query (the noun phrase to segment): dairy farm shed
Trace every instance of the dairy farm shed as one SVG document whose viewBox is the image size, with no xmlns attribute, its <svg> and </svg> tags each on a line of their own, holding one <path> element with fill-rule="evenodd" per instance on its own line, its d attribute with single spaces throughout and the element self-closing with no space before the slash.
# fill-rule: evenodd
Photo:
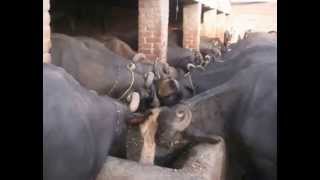
<svg viewBox="0 0 320 180">
<path fill-rule="evenodd" d="M 228 18 L 231 12 L 231 7 L 228 0 L 137 0 L 127 1 L 123 0 L 113 1 L 80 1 L 68 0 L 64 1 L 60 0 L 44 0 L 43 11 L 43 48 L 43 62 L 50 62 L 50 32 L 59 32 L 74 35 L 92 35 L 98 33 L 111 32 L 123 39 L 127 38 L 125 34 L 130 34 L 124 31 L 130 29 L 138 33 L 138 37 L 137 42 L 132 43 L 133 48 L 143 53 L 148 57 L 152 59 L 157 58 L 161 61 L 166 61 L 166 51 L 168 36 L 168 30 L 178 28 L 182 31 L 182 39 L 181 45 L 186 48 L 199 49 L 200 35 L 211 37 L 218 37 L 223 39 L 223 34 L 227 27 Z"/>
<path fill-rule="evenodd" d="M 67 34 L 73 36 L 86 36 L 93 37 L 103 34 L 111 34 L 126 42 L 135 50 L 144 54 L 150 59 L 156 59 L 162 62 L 166 62 L 167 58 L 168 36 L 170 31 L 174 31 L 179 32 L 178 40 L 181 47 L 190 49 L 199 50 L 201 37 L 217 38 L 224 42 L 225 32 L 235 25 L 239 21 L 233 13 L 233 7 L 238 5 L 228 0 L 89 0 L 43 0 L 43 63 L 50 63 L 50 50 L 51 44 L 50 39 L 51 33 L 55 32 Z M 143 164 L 130 160 L 126 160 L 113 157 L 108 158 L 98 177 L 98 180 L 138 179 L 147 180 L 159 179 L 176 180 L 190 179 L 203 180 L 220 180 L 224 179 L 225 155 L 225 148 L 224 139 L 215 144 L 201 144 L 192 148 L 188 157 L 177 161 L 177 165 L 171 168 Z M 243 12 L 238 8 L 237 8 L 237 13 Z M 275 26 L 269 30 L 276 30 Z"/>
</svg>

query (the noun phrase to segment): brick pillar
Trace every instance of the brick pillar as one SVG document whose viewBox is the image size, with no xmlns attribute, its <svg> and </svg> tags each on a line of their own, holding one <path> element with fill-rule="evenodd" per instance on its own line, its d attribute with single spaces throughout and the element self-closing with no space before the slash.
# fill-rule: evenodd
<svg viewBox="0 0 320 180">
<path fill-rule="evenodd" d="M 225 25 L 226 21 L 226 17 L 225 13 L 220 13 L 218 14 L 217 15 L 216 23 L 217 21 L 216 31 L 216 37 L 218 37 L 222 42 L 224 39 Z"/>
<path fill-rule="evenodd" d="M 203 19 L 203 23 L 201 27 L 201 36 L 204 36 L 214 38 L 216 35 L 216 23 L 217 11 L 216 9 L 212 9 L 205 12 L 204 11 Z"/>
<path fill-rule="evenodd" d="M 196 4 L 192 4 L 184 6 L 183 11 L 183 47 L 186 48 L 190 48 L 194 49 L 199 50 L 200 43 L 200 39 L 201 19 L 201 3 L 194 3 Z"/>
<path fill-rule="evenodd" d="M 162 62 L 166 62 L 167 48 L 168 32 L 169 10 L 169 0 L 139 0 L 139 41 L 138 39 L 139 52 L 144 53 L 149 59 L 153 60 L 157 58 Z"/>
<path fill-rule="evenodd" d="M 51 57 L 49 51 L 51 46 L 50 35 L 51 31 L 50 30 L 50 16 L 48 10 L 49 12 L 50 4 L 50 0 L 43 0 L 43 62 L 46 63 L 50 63 L 51 61 Z"/>
</svg>

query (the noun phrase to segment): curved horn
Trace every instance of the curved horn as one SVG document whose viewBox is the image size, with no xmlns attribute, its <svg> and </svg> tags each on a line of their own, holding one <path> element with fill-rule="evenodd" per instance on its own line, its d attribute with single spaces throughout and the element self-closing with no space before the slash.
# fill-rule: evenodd
<svg viewBox="0 0 320 180">
<path fill-rule="evenodd" d="M 94 90 L 90 90 L 88 91 L 95 95 L 98 95 L 96 91 Z"/>
<path fill-rule="evenodd" d="M 159 63 L 158 65 L 159 61 L 158 63 L 158 58 L 157 58 L 154 63 L 153 66 L 155 75 L 157 79 L 161 79 L 160 70 Z"/>
<path fill-rule="evenodd" d="M 194 64 L 190 63 L 188 63 L 187 66 L 187 70 L 190 71 L 192 67 L 193 68 L 197 68 L 196 67 Z"/>
<path fill-rule="evenodd" d="M 202 64 L 200 64 L 204 67 L 208 67 L 207 66 L 212 60 L 213 58 L 214 60 L 214 57 L 210 55 L 206 55 Z"/>
<path fill-rule="evenodd" d="M 218 57 L 222 56 L 220 49 L 218 52 Z"/>
<path fill-rule="evenodd" d="M 173 81 L 175 86 L 178 91 L 180 90 L 180 86 L 179 82 L 175 79 Z"/>
<path fill-rule="evenodd" d="M 180 121 L 174 122 L 173 126 L 175 130 L 182 132 L 183 131 L 191 124 L 192 117 L 192 113 L 190 109 L 186 106 L 182 105 L 176 109 L 176 115 L 179 120 Z"/>
<path fill-rule="evenodd" d="M 168 74 L 170 73 L 170 65 L 167 63 L 163 63 L 163 69 L 167 75 Z"/>
<path fill-rule="evenodd" d="M 160 107 L 160 103 L 159 99 L 156 94 L 155 92 L 155 94 L 152 101 L 151 106 L 155 108 L 158 107 Z"/>
<path fill-rule="evenodd" d="M 145 85 L 148 89 L 152 84 L 154 80 L 155 76 L 156 75 L 152 72 L 148 72 L 146 75 L 146 80 Z"/>
<path fill-rule="evenodd" d="M 219 41 L 214 41 L 213 45 L 216 47 L 219 45 L 218 42 Z"/>
<path fill-rule="evenodd" d="M 142 60 L 146 59 L 146 58 L 145 54 L 141 53 L 137 53 L 133 56 L 132 60 L 135 62 L 140 62 Z"/>
<path fill-rule="evenodd" d="M 182 111 L 178 111 L 177 113 L 176 111 L 176 115 L 178 118 L 182 118 L 184 114 L 184 112 Z"/>
<path fill-rule="evenodd" d="M 128 69 L 132 71 L 135 70 L 136 66 L 134 63 L 129 63 L 127 66 Z"/>
<path fill-rule="evenodd" d="M 159 66 L 158 70 L 160 77 L 159 75 L 158 79 L 166 79 L 170 77 L 171 76 L 171 72 L 170 67 L 168 63 L 164 63 L 160 62 L 158 68 Z"/>
<path fill-rule="evenodd" d="M 206 55 L 204 59 L 205 64 L 206 63 L 210 63 L 211 61 L 211 56 L 210 55 Z"/>
<path fill-rule="evenodd" d="M 138 108 L 140 103 L 140 97 L 139 93 L 135 92 L 134 91 L 131 95 L 129 106 L 129 108 L 130 112 L 134 112 L 137 111 Z"/>
</svg>

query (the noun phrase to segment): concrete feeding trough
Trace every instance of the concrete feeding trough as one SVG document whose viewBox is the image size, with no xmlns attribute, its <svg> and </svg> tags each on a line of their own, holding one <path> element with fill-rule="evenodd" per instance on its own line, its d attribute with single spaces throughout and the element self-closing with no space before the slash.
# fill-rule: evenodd
<svg viewBox="0 0 320 180">
<path fill-rule="evenodd" d="M 105 163 L 96 180 L 164 180 L 162 179 L 169 180 L 223 180 L 225 175 L 224 176 L 225 166 L 225 143 L 223 139 L 222 139 L 215 144 L 209 144 L 205 143 L 197 145 L 192 148 L 187 152 L 186 156 L 179 157 L 175 164 L 173 169 L 158 166 L 139 163 L 135 161 L 121 159 L 114 157 L 108 156 Z"/>
<path fill-rule="evenodd" d="M 214 137 L 215 141 L 209 144 L 207 143 L 198 144 L 178 155 L 177 159 L 170 166 L 170 168 L 154 165 L 156 155 L 160 155 L 159 147 L 156 147 L 156 139 L 155 135 L 158 128 L 158 118 L 160 111 L 159 107 L 151 110 L 152 114 L 145 122 L 136 127 L 129 127 L 127 135 L 127 159 L 120 159 L 115 157 L 109 156 L 106 161 L 97 179 L 98 180 L 164 180 L 162 179 L 171 180 L 224 180 L 225 158 L 225 143 L 222 137 Z"/>
</svg>

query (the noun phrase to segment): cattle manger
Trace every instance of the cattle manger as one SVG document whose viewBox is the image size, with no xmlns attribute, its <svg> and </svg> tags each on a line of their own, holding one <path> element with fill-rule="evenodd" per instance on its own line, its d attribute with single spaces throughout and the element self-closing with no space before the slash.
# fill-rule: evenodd
<svg viewBox="0 0 320 180">
<path fill-rule="evenodd" d="M 186 157 L 181 156 L 174 164 L 174 169 L 151 165 L 143 164 L 133 161 L 118 158 L 110 156 L 107 159 L 98 176 L 96 180 L 164 180 L 162 179 L 169 180 L 220 180 L 224 179 L 225 161 L 225 143 L 222 139 L 215 144 L 209 144 L 205 143 L 196 145 L 187 152 Z"/>
</svg>

